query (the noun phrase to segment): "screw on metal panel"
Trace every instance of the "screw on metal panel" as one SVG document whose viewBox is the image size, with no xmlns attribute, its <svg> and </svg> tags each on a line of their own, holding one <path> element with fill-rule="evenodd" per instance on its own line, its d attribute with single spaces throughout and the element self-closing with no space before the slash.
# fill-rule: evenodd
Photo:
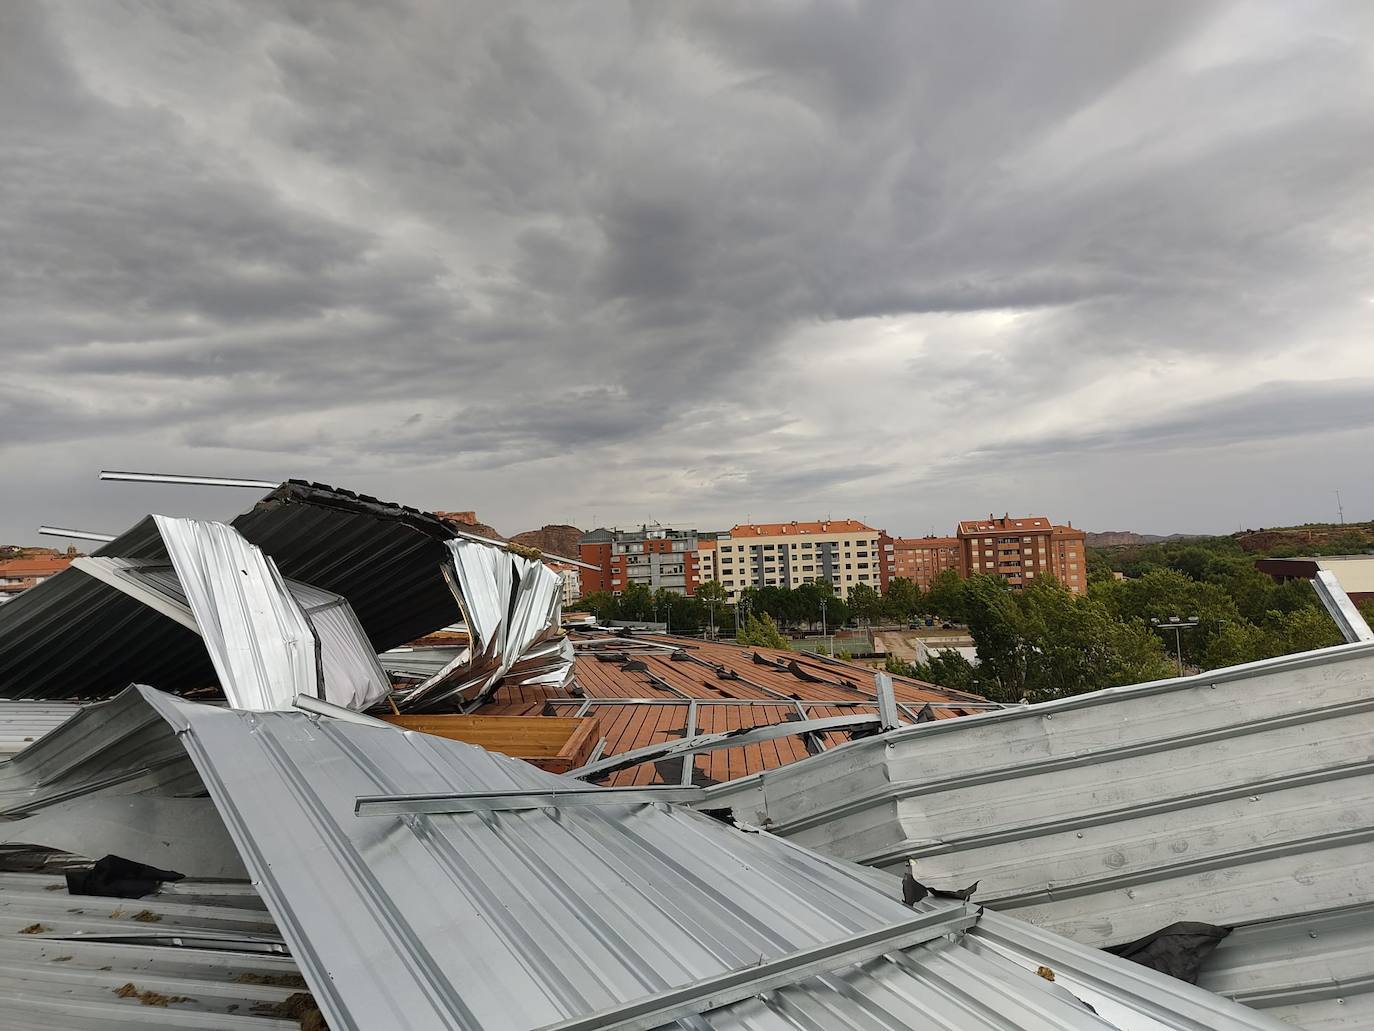
<svg viewBox="0 0 1374 1031">
<path fill-rule="evenodd" d="M 1082 832 L 1077 832 L 1076 835 L 1077 838 L 1081 839 L 1083 836 Z"/>
<path fill-rule="evenodd" d="M 1309 937 L 1315 940 L 1318 936 L 1316 932 L 1309 932 Z"/>
</svg>

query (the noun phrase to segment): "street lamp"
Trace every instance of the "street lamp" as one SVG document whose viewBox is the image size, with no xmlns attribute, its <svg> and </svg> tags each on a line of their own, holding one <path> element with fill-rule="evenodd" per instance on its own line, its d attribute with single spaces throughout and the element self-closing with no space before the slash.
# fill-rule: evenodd
<svg viewBox="0 0 1374 1031">
<path fill-rule="evenodd" d="M 1181 630 L 1196 627 L 1200 624 L 1197 614 L 1184 618 L 1176 615 L 1172 615 L 1165 618 L 1152 617 L 1150 621 L 1155 630 L 1172 630 L 1175 636 L 1178 671 L 1180 678 L 1184 675 L 1183 662 L 1181 648 Z"/>
<path fill-rule="evenodd" d="M 819 602 L 822 618 L 823 641 L 828 636 L 826 620 L 827 604 L 826 598 L 822 597 Z M 829 641 L 830 653 L 830 657 L 834 657 L 833 639 Z"/>
</svg>

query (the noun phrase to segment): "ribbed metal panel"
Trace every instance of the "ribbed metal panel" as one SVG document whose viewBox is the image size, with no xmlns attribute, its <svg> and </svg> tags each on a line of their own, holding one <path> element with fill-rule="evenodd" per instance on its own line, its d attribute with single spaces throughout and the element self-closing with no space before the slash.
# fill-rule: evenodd
<svg viewBox="0 0 1374 1031">
<path fill-rule="evenodd" d="M 0 759 L 22 751 L 64 722 L 79 710 L 79 706 L 35 701 L 14 701 L 0 700 Z"/>
<path fill-rule="evenodd" d="M 0 873 L 0 1024 L 8 1031 L 112 1031 L 158 1028 L 216 1031 L 299 1031 L 300 1021 L 288 1017 L 287 999 L 307 989 L 295 963 L 284 952 L 276 926 L 250 885 L 202 882 L 194 885 L 166 885 L 161 893 L 137 901 L 69 895 L 62 877 L 43 873 Z M 125 935 L 124 941 L 100 940 Z"/>
<path fill-rule="evenodd" d="M 830 854 L 897 871 L 911 858 L 917 878 L 942 888 L 979 882 L 978 901 L 1091 945 L 1123 944 L 1180 919 L 1231 926 L 1255 924 L 1374 902 L 1374 764 L 1369 755 L 1369 731 L 1374 722 L 1374 645 L 1356 644 L 960 720 L 926 724 L 844 746 L 781 769 L 711 789 L 706 807 L 732 806 L 738 816 Z M 1374 949 L 1357 956 L 1361 977 L 1374 982 Z M 1253 974 L 1283 979 L 1282 968 L 1274 966 Z"/>
</svg>

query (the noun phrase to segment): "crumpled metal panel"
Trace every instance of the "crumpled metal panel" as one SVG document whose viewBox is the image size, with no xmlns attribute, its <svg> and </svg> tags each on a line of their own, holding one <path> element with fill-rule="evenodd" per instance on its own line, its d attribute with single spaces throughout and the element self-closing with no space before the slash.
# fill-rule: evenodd
<svg viewBox="0 0 1374 1031">
<path fill-rule="evenodd" d="M 839 747 L 789 766 L 709 789 L 705 808 L 723 807 L 809 847 L 897 872 L 911 859 L 916 878 L 940 888 L 979 882 L 978 901 L 1093 946 L 1123 944 L 1181 919 L 1233 926 L 1286 920 L 1374 902 L 1374 765 L 1368 735 L 1374 716 L 1374 644 L 1350 644 L 1152 684 L 1124 687 L 1012 710 L 907 728 Z M 1250 966 L 1249 999 L 1284 992 L 1290 972 L 1277 963 Z M 1351 954 L 1365 983 L 1374 983 L 1374 948 Z M 1241 933 L 1217 952 L 1245 965 L 1238 951 L 1256 935 Z"/>
<path fill-rule="evenodd" d="M 0 700 L 0 758 L 5 758 L 22 751 L 64 722 L 79 711 L 79 706 L 68 704 L 33 701 L 10 701 Z"/>
<path fill-rule="evenodd" d="M 478 704 L 506 677 L 518 685 L 564 685 L 571 680 L 575 655 L 571 643 L 561 632 L 562 578 L 540 562 L 491 546 L 463 540 L 451 540 L 446 543 L 450 558 L 443 571 L 461 608 L 470 638 L 470 645 L 442 669 L 397 701 L 400 708 L 409 711 L 423 711 L 453 705 L 455 700 Z"/>
<path fill-rule="evenodd" d="M 297 694 L 322 695 L 323 680 L 313 628 L 272 562 L 230 527 L 222 523 L 154 515 L 155 522 L 229 702 L 234 708 L 255 710 L 288 709 Z"/>
<path fill-rule="evenodd" d="M 308 693 L 348 707 L 364 708 L 386 697 L 391 685 L 345 598 L 306 584 L 283 580 L 271 559 L 225 524 L 152 515 L 127 536 L 138 558 L 108 554 L 77 559 L 73 566 L 35 588 L 35 595 L 0 614 L 0 695 L 49 697 L 107 695 L 138 679 L 172 691 L 220 685 L 233 705 L 243 708 L 289 707 L 296 694 Z"/>
<path fill-rule="evenodd" d="M 50 778 L 39 790 L 70 796 L 82 788 L 106 792 L 114 769 L 135 777 L 144 756 L 182 747 L 189 753 L 334 1031 L 377 1028 L 527 1031 L 870 929 L 910 919 L 897 882 L 814 855 L 769 835 L 747 834 L 687 810 L 655 803 L 450 815 L 360 817 L 353 814 L 357 796 L 380 793 L 489 791 L 559 787 L 569 781 L 471 746 L 380 726 L 281 712 L 238 712 L 187 702 L 141 687 L 102 707 L 104 718 L 48 736 L 28 765 Z M 994 926 L 985 941 L 972 932 L 931 941 L 719 1008 L 677 1025 L 724 1031 L 895 1031 L 912 1028 L 987 1029 L 1278 1029 L 1282 1026 L 1186 984 L 1045 934 L 1026 948 Z M 1033 973 L 1053 946 L 1055 977 L 1130 1018 L 1109 1023 L 1088 1010 L 1065 988 Z M 964 911 L 964 903 L 939 900 L 930 907 Z"/>
</svg>

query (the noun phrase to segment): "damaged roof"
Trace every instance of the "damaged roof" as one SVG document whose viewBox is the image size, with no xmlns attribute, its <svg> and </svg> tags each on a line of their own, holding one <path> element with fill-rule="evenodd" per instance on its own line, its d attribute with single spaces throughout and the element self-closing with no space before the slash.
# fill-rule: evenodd
<svg viewBox="0 0 1374 1031">
<path fill-rule="evenodd" d="M 1041 704 L 896 730 L 707 791 L 706 807 L 730 806 L 736 816 L 833 855 L 900 872 L 910 861 L 918 879 L 943 887 L 979 881 L 979 901 L 1092 946 L 1120 945 L 1179 919 L 1238 928 L 1213 960 L 1238 974 L 1211 982 L 1308 1026 L 1311 1012 L 1328 1011 L 1320 1027 L 1362 1027 L 1374 995 L 1374 947 L 1341 951 L 1343 963 L 1328 966 L 1321 953 L 1333 943 L 1327 935 L 1291 933 L 1317 917 L 1337 922 L 1374 904 L 1374 768 L 1368 751 L 1374 702 L 1374 644 L 1360 642 L 1166 681 L 1118 688 Z M 1294 946 L 1261 963 L 1246 947 L 1272 940 L 1270 932 Z"/>
<path fill-rule="evenodd" d="M 1283 1025 L 1179 981 L 950 898 L 903 905 L 898 881 L 828 860 L 767 834 L 750 834 L 679 807 L 637 798 L 564 806 L 501 797 L 501 792 L 598 791 L 473 747 L 372 724 L 366 717 L 312 718 L 302 713 L 226 711 L 140 687 L 83 714 L 0 768 L 0 780 L 12 812 L 69 799 L 133 790 L 185 794 L 186 757 L 221 815 L 294 959 L 333 1030 L 391 1028 L 515 1031 L 669 1027 L 893 1031 L 915 1027 L 1101 1029 L 1119 1027 L 1275 1031 Z M 487 800 L 484 812 L 467 805 L 474 792 Z"/>
</svg>

